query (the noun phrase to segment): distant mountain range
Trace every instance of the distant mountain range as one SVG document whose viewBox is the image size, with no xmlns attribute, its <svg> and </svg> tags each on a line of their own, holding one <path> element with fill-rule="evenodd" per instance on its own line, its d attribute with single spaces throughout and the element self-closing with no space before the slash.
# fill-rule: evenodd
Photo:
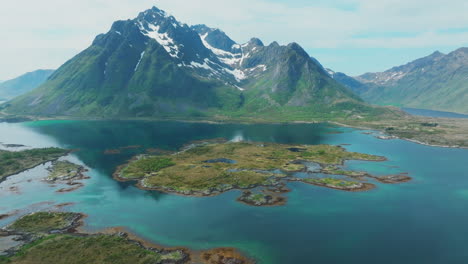
<svg viewBox="0 0 468 264">
<path fill-rule="evenodd" d="M 238 44 L 220 30 L 201 25 L 188 26 L 155 7 L 141 13 L 135 19 L 115 22 L 108 33 L 97 36 L 91 46 L 67 62 L 54 72 L 46 82 L 36 89 L 9 102 L 5 110 L 10 113 L 56 116 L 117 117 L 170 117 L 178 118 L 197 117 L 238 118 L 247 116 L 280 120 L 300 120 L 335 117 L 352 118 L 363 118 L 386 112 L 384 108 L 369 106 L 350 90 L 331 78 L 317 61 L 313 59 L 295 42 L 283 47 L 276 42 L 265 46 L 260 39 L 252 38 L 248 43 Z"/>
<path fill-rule="evenodd" d="M 353 78 L 341 73 L 329 72 L 332 77 L 336 80 L 354 91 L 364 99 L 370 103 L 428 109 L 464 113 L 468 113 L 468 48 L 460 48 L 448 54 L 436 52 L 428 56 L 411 62 L 407 64 L 390 69 L 384 72 L 372 73 L 367 73 Z"/>
<path fill-rule="evenodd" d="M 53 70 L 35 70 L 37 71 L 30 72 L 22 75 L 14 79 L 6 81 L 0 81 L 0 100 L 9 100 L 13 98 L 26 93 L 36 88 L 45 82 L 49 76 L 53 73 Z"/>
</svg>

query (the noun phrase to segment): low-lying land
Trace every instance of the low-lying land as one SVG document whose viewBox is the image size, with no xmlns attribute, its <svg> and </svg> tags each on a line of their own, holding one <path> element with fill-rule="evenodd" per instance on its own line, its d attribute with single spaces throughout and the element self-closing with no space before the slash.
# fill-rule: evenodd
<svg viewBox="0 0 468 264">
<path fill-rule="evenodd" d="M 65 181 L 77 180 L 82 179 L 85 177 L 83 174 L 86 170 L 83 166 L 75 164 L 71 162 L 64 160 L 66 161 L 55 161 L 53 162 L 51 167 L 48 168 L 49 172 L 50 172 L 46 180 L 50 182 Z"/>
<path fill-rule="evenodd" d="M 6 228 L 4 228 L 8 231 L 25 234 L 25 233 L 34 234 L 42 234 L 63 232 L 69 230 L 78 226 L 79 220 L 83 217 L 81 214 L 65 212 L 39 212 L 24 216 Z"/>
<path fill-rule="evenodd" d="M 364 118 L 361 116 L 353 116 L 346 118 L 333 116 L 313 117 L 309 114 L 302 114 L 290 116 L 276 115 L 271 115 L 256 117 L 251 116 L 237 117 L 220 116 L 211 118 L 207 117 L 201 118 L 192 117 L 191 119 L 177 118 L 127 118 L 133 120 L 174 120 L 192 122 L 225 123 L 275 123 L 279 122 L 292 123 L 314 123 L 325 122 L 358 128 L 373 129 L 382 131 L 391 136 L 424 144 L 436 146 L 449 147 L 459 147 L 468 148 L 468 118 L 449 118 L 414 116 L 406 113 L 394 107 L 385 107 L 385 113 L 369 118 Z M 78 119 L 85 120 L 85 118 L 62 116 L 51 117 L 21 116 L 9 115 L 0 111 L 0 122 L 21 122 L 37 120 L 61 120 Z M 106 150 L 106 154 L 117 154 L 121 152 L 121 149 Z M 104 118 L 93 117 L 92 120 Z"/>
<path fill-rule="evenodd" d="M 26 150 L 15 152 L 10 151 L 0 150 L 0 182 L 7 177 L 21 172 L 30 169 L 47 162 L 56 160 L 62 156 L 66 155 L 71 151 L 58 148 L 44 148 L 40 149 L 34 149 Z"/>
<path fill-rule="evenodd" d="M 240 197 L 237 200 L 248 205 L 255 206 L 273 206 L 284 205 L 286 202 L 286 198 L 272 192 L 264 191 L 262 192 L 258 192 L 244 191 Z"/>
<path fill-rule="evenodd" d="M 51 165 L 48 169 L 49 173 L 45 181 L 52 184 L 56 184 L 56 183 L 69 185 L 70 187 L 60 189 L 56 192 L 70 192 L 76 190 L 80 188 L 85 185 L 79 180 L 89 179 L 89 177 L 84 175 L 87 170 L 84 166 L 78 165 L 66 160 L 53 161 Z"/>
<path fill-rule="evenodd" d="M 306 183 L 330 188 L 340 190 L 354 191 L 358 191 L 369 190 L 375 188 L 375 185 L 369 183 L 365 183 L 356 181 L 348 181 L 340 179 L 330 178 L 309 178 L 305 179 L 299 180 Z M 295 179 L 298 180 L 300 179 Z"/>
<path fill-rule="evenodd" d="M 428 145 L 448 147 L 459 147 L 468 148 L 468 119 L 464 118 L 437 118 L 413 116 L 408 115 L 397 119 L 386 119 L 369 121 L 355 120 L 339 121 L 338 124 L 344 124 L 349 126 L 380 130 L 389 135 L 392 136 Z"/>
<path fill-rule="evenodd" d="M 116 179 L 124 181 L 131 180 L 138 180 L 141 188 L 194 196 L 213 196 L 234 189 L 248 190 L 258 187 L 273 188 L 282 187 L 284 181 L 300 181 L 319 186 L 349 191 L 362 191 L 371 189 L 375 185 L 342 179 L 335 181 L 332 177 L 324 179 L 314 177 L 314 173 L 307 178 L 294 178 L 294 172 L 308 172 L 308 164 L 313 163 L 318 164 L 318 172 L 353 177 L 371 176 L 366 173 L 341 170 L 337 166 L 343 165 L 345 160 L 385 161 L 384 157 L 360 153 L 350 152 L 339 146 L 323 145 L 289 145 L 269 143 L 232 142 L 224 143 L 201 143 L 171 155 L 141 155 L 134 158 L 129 163 L 119 167 L 114 175 Z M 252 205 L 268 205 L 280 203 L 285 199 L 261 194 L 244 193 L 239 200 Z M 392 183 L 389 179 L 386 183 Z"/>
<path fill-rule="evenodd" d="M 106 264 L 148 263 L 161 264 L 191 264 L 193 259 L 199 259 L 206 264 L 222 264 L 227 263 L 246 264 L 254 263 L 238 253 L 235 249 L 229 248 L 214 249 L 196 253 L 184 248 L 172 249 L 167 249 L 160 247 L 145 247 L 142 242 L 132 239 L 125 233 L 121 232 L 110 234 L 99 233 L 93 234 L 77 233 L 75 228 L 80 225 L 83 215 L 76 213 L 52 212 L 38 212 L 23 217 L 0 231 L 0 239 L 10 242 L 15 241 L 20 243 L 10 243 L 12 247 L 8 248 L 9 243 L 0 244 L 7 246 L 6 248 L 0 248 L 0 263 L 23 264 L 29 263 L 40 264 L 78 264 L 85 263 Z"/>
</svg>

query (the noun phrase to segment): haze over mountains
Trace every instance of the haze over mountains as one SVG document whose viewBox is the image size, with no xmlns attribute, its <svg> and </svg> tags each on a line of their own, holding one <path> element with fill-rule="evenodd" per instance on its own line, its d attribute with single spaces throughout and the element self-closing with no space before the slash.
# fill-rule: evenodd
<svg viewBox="0 0 468 264">
<path fill-rule="evenodd" d="M 0 100 L 9 100 L 32 90 L 36 88 L 46 81 L 49 76 L 53 73 L 53 70 L 37 70 L 32 72 L 26 73 L 18 77 L 11 80 L 5 81 L 0 81 Z"/>
<path fill-rule="evenodd" d="M 193 117 L 216 116 L 250 116 L 273 115 L 295 119 L 318 117 L 364 117 L 387 111 L 366 104 L 350 90 L 332 79 L 317 61 L 313 60 L 296 42 L 283 47 L 276 42 L 266 45 L 254 37 L 246 44 L 237 44 L 220 30 L 201 25 L 189 26 L 178 21 L 173 17 L 155 7 L 139 14 L 136 19 L 115 22 L 109 32 L 97 36 L 91 46 L 67 62 L 53 73 L 46 82 L 38 88 L 9 102 L 6 109 L 8 113 L 23 114 L 109 117 Z"/>
<path fill-rule="evenodd" d="M 407 64 L 390 69 L 384 72 L 372 73 L 367 73 L 353 78 L 341 73 L 337 73 L 331 72 L 331 76 L 338 81 L 354 91 L 364 99 L 370 103 L 447 111 L 464 113 L 468 113 L 468 48 L 460 48 L 448 54 L 436 52 L 428 56 L 411 62 Z"/>
</svg>

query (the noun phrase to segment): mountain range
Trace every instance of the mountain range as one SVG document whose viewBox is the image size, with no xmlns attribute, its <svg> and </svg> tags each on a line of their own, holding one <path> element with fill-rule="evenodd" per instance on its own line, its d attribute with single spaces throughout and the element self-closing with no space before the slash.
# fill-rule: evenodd
<svg viewBox="0 0 468 264">
<path fill-rule="evenodd" d="M 345 118 L 364 118 L 387 112 L 384 108 L 370 106 L 350 90 L 330 77 L 320 64 L 309 56 L 299 44 L 293 43 L 283 46 L 276 42 L 266 45 L 259 39 L 253 37 L 248 43 L 238 44 L 221 30 L 202 25 L 189 26 L 155 7 L 139 14 L 135 19 L 115 22 L 107 33 L 98 35 L 90 46 L 56 70 L 41 86 L 7 103 L 4 109 L 7 113 L 49 116 L 105 117 L 146 117 L 169 118 L 208 117 L 225 118 L 250 117 L 292 119 L 299 120 L 336 117 Z"/>
<path fill-rule="evenodd" d="M 53 73 L 53 70 L 35 70 L 37 71 L 30 72 L 13 79 L 5 81 L 0 81 L 0 100 L 9 100 L 18 96 L 26 93 L 36 88 L 46 81 L 49 76 Z"/>
<path fill-rule="evenodd" d="M 341 73 L 336 73 L 330 70 L 329 75 L 342 84 L 353 90 L 369 103 L 427 109 L 464 113 L 468 113 L 468 48 L 460 48 L 448 54 L 444 54 L 438 51 L 428 56 L 416 60 L 401 66 L 394 67 L 384 72 L 368 73 L 353 78 Z"/>
</svg>

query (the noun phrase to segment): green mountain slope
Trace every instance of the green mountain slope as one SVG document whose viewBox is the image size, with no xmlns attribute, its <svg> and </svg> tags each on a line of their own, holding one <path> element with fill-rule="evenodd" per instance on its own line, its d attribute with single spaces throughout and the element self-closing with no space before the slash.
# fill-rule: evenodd
<svg viewBox="0 0 468 264">
<path fill-rule="evenodd" d="M 399 106 L 457 112 L 464 113 L 468 113 L 468 48 L 461 48 L 446 55 L 436 52 L 429 56 L 412 62 L 402 66 L 396 67 L 382 73 L 370 73 L 359 76 L 356 79 L 366 85 L 367 89 L 361 90 L 359 93 L 366 101 L 378 104 Z"/>
<path fill-rule="evenodd" d="M 322 66 L 314 60 L 297 44 L 293 43 L 283 47 L 275 42 L 266 47 L 258 38 L 241 45 L 236 43 L 220 30 L 201 25 L 189 27 L 155 7 L 139 14 L 136 19 L 115 22 L 109 32 L 97 36 L 91 46 L 64 64 L 40 87 L 8 103 L 5 108 L 6 112 L 13 114 L 84 117 L 144 117 L 167 118 L 241 118 L 247 117 L 293 119 L 305 119 L 339 117 L 366 117 L 381 113 L 386 110 L 367 105 L 360 98 L 328 76 Z"/>
<path fill-rule="evenodd" d="M 38 70 L 36 71 L 30 72 L 22 75 L 14 79 L 6 81 L 0 82 L 0 100 L 9 100 L 13 98 L 26 93 L 36 88 L 46 81 L 49 76 L 53 73 L 53 70 Z"/>
</svg>

